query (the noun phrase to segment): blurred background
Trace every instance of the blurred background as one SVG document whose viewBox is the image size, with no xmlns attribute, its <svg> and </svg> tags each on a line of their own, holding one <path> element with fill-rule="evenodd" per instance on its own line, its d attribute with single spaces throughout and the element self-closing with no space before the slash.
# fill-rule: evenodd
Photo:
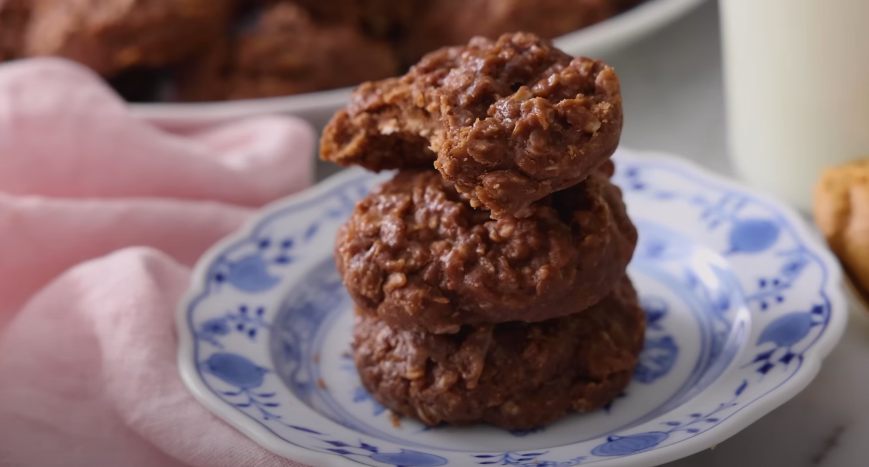
<svg viewBox="0 0 869 467">
<path fill-rule="evenodd" d="M 284 1 L 254 0 L 0 0 L 0 62 L 35 56 L 63 56 L 77 61 L 96 71 L 129 103 L 133 114 L 166 128 L 191 128 L 245 116 L 273 113 L 297 114 L 319 129 L 347 99 L 352 85 L 402 73 L 426 52 L 441 46 L 462 43 L 475 34 L 494 35 L 513 30 L 529 30 L 551 38 L 568 53 L 602 58 L 615 68 L 621 79 L 626 119 L 621 141 L 624 147 L 680 155 L 723 175 L 744 175 L 730 163 L 726 115 L 725 71 L 719 3 L 713 0 L 313 0 Z M 852 335 L 867 330 L 864 322 L 829 358 L 816 381 L 805 392 L 717 448 L 672 464 L 682 466 L 858 465 L 866 450 L 857 429 L 869 421 L 869 405 L 837 401 L 862 401 L 867 341 Z M 800 160 L 799 154 L 782 152 L 769 159 L 785 169 L 815 160 L 850 159 L 862 155 L 830 147 L 830 153 L 815 152 Z M 779 193 L 796 206 L 806 209 L 812 181 L 799 181 L 799 196 L 788 198 L 790 190 Z M 778 139 L 794 141 L 809 134 L 784 127 Z M 322 162 L 315 167 L 318 181 L 338 168 Z M 868 4 L 865 0 L 835 0 L 839 7 Z M 743 5 L 782 1 L 720 0 Z M 869 70 L 868 59 L 846 61 Z M 773 171 L 788 183 L 793 179 L 786 170 Z M 814 181 L 820 171 L 812 165 L 806 173 Z M 817 120 L 811 110 L 803 112 L 809 122 Z M 752 99 L 757 106 L 749 110 L 755 114 L 765 107 Z M 801 61 L 804 49 L 790 51 Z M 806 17 L 820 22 L 822 14 Z M 747 156 L 771 156 L 768 151 Z M 844 58 L 833 52 L 831 61 Z M 850 41 L 861 48 L 867 42 Z"/>
<path fill-rule="evenodd" d="M 639 13 L 650 18 L 642 21 L 663 23 L 698 1 L 674 0 L 314 0 L 183 0 L 171 1 L 5 0 L 0 15 L 0 60 L 39 56 L 62 56 L 82 63 L 100 74 L 130 102 L 215 101 L 288 96 L 344 87 L 401 74 L 428 52 L 443 46 L 464 44 L 475 35 L 494 37 L 506 32 L 525 31 L 554 39 L 617 17 L 645 2 Z M 570 52 L 593 53 L 589 46 L 565 43 Z M 632 35 L 644 26 L 635 24 L 628 29 Z M 616 43 L 622 38 L 614 37 L 601 42 Z"/>
</svg>

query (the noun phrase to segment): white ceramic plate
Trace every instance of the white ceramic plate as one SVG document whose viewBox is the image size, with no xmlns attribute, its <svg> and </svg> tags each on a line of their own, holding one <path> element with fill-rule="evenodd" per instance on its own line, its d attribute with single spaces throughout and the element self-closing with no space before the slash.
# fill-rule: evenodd
<svg viewBox="0 0 869 467">
<path fill-rule="evenodd" d="M 269 206 L 234 235 L 218 244 L 198 262 L 190 288 L 178 308 L 179 362 L 182 377 L 195 396 L 221 418 L 274 453 L 317 466 L 372 466 L 501 465 L 545 467 L 597 464 L 608 467 L 656 465 L 698 452 L 726 439 L 795 395 L 816 376 L 822 361 L 843 333 L 847 315 L 838 264 L 789 208 L 679 160 L 620 150 L 616 157 L 618 169 L 615 178 L 641 235 L 629 272 L 638 289 L 647 317 L 646 345 L 633 380 L 623 394 L 603 410 L 568 417 L 538 430 L 511 432 L 487 426 L 430 429 L 407 418 L 396 428 L 385 410 L 362 389 L 348 352 L 353 310 L 331 257 L 335 231 L 351 212 L 356 201 L 389 176 L 349 169 L 308 191 Z"/>
<path fill-rule="evenodd" d="M 195 126 L 211 122 L 263 114 L 282 113 L 297 115 L 311 121 L 316 125 L 325 124 L 335 111 L 344 106 L 352 89 L 346 88 L 284 97 L 223 102 L 190 104 L 176 103 L 132 104 L 131 111 L 135 115 L 165 127 Z M 602 22 L 557 38 L 556 45 L 570 54 L 598 57 L 663 27 L 686 13 L 705 0 L 648 0 L 628 11 Z"/>
</svg>

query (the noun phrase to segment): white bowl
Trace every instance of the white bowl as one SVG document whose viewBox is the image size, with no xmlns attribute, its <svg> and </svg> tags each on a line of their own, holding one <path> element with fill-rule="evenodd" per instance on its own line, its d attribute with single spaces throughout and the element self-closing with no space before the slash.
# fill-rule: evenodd
<svg viewBox="0 0 869 467">
<path fill-rule="evenodd" d="M 271 98 L 205 103 L 161 103 L 131 104 L 131 110 L 134 115 L 164 127 L 174 128 L 193 127 L 214 122 L 258 115 L 280 113 L 296 115 L 306 119 L 318 128 L 322 127 L 338 109 L 345 105 L 352 88 L 344 88 L 333 90 Z M 557 38 L 554 43 L 568 54 L 595 57 L 604 55 L 667 25 L 703 2 L 705 0 L 648 0 L 632 9 L 602 22 Z"/>
</svg>

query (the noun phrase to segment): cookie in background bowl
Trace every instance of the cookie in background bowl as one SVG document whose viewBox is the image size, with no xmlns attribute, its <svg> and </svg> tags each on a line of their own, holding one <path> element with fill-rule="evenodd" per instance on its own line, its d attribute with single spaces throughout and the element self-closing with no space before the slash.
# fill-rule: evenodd
<svg viewBox="0 0 869 467">
<path fill-rule="evenodd" d="M 123 71 L 139 67 L 163 67 L 185 59 L 221 37 L 229 25 L 237 5 L 236 0 L 176 0 L 170 1 L 148 0 L 31 0 L 32 9 L 23 46 L 25 56 L 58 56 L 77 61 L 106 77 L 114 76 Z"/>
<path fill-rule="evenodd" d="M 183 101 L 231 100 L 259 98 L 303 93 L 351 85 L 363 81 L 383 78 L 394 74 L 399 70 L 396 54 L 387 42 L 366 37 L 354 27 L 340 24 L 317 24 L 305 9 L 291 2 L 278 2 L 268 6 L 256 15 L 250 26 L 233 35 L 215 40 L 208 49 L 176 68 L 176 98 Z"/>
<path fill-rule="evenodd" d="M 20 57 L 23 47 L 24 36 L 29 19 L 30 13 L 30 6 L 28 0 L 7 0 L 4 2 L 0 1 L 0 62 L 13 59 Z"/>
</svg>

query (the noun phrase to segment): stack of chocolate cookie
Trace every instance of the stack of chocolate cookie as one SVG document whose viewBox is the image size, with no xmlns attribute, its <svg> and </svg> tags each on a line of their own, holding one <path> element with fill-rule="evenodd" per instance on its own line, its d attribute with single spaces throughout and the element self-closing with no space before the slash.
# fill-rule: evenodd
<svg viewBox="0 0 869 467">
<path fill-rule="evenodd" d="M 398 169 L 398 174 L 361 201 L 336 238 L 335 260 L 358 312 L 353 344 L 356 364 L 364 385 L 383 406 L 429 424 L 486 422 L 514 430 L 544 425 L 572 411 L 589 411 L 616 397 L 629 382 L 643 342 L 645 320 L 626 272 L 638 235 L 627 215 L 620 190 L 608 181 L 615 168 L 609 159 L 619 142 L 623 111 L 616 72 L 600 61 L 570 57 L 534 35 L 518 33 L 493 41 L 476 37 L 466 46 L 442 49 L 426 56 L 406 76 L 361 85 L 348 107 L 337 114 L 324 132 L 320 156 L 343 165 L 360 165 L 372 170 Z"/>
</svg>

